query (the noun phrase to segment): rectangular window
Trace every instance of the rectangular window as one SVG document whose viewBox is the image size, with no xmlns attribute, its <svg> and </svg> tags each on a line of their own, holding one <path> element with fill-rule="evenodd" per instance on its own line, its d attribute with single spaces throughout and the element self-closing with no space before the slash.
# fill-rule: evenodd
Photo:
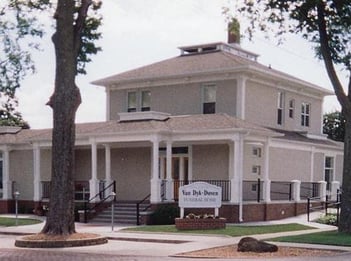
<svg viewBox="0 0 351 261">
<path fill-rule="evenodd" d="M 255 147 L 254 147 L 252 151 L 253 156 L 260 158 L 261 156 L 262 151 L 261 148 Z"/>
<path fill-rule="evenodd" d="M 261 174 L 261 166 L 257 165 L 253 165 L 255 166 L 252 166 L 252 174 L 259 175 Z"/>
<path fill-rule="evenodd" d="M 289 118 L 294 118 L 295 101 L 294 99 L 293 99 L 289 101 Z"/>
<path fill-rule="evenodd" d="M 301 110 L 301 126 L 309 127 L 310 125 L 310 104 L 308 103 L 302 103 Z"/>
<path fill-rule="evenodd" d="M 137 93 L 135 92 L 128 92 L 127 97 L 127 111 L 130 112 L 136 112 L 137 110 Z"/>
<path fill-rule="evenodd" d="M 282 125 L 283 124 L 283 120 L 284 104 L 284 94 L 282 92 L 278 92 L 277 110 L 277 123 L 278 125 Z"/>
<path fill-rule="evenodd" d="M 325 166 L 324 170 L 325 174 L 325 180 L 327 183 L 327 190 L 330 191 L 331 189 L 331 182 L 333 181 L 334 175 L 334 158 L 332 157 L 326 156 L 325 159 Z"/>
<path fill-rule="evenodd" d="M 150 91 L 142 91 L 141 94 L 141 111 L 150 111 L 151 101 L 151 95 Z"/>
<path fill-rule="evenodd" d="M 214 114 L 216 111 L 216 86 L 211 84 L 212 85 L 207 85 L 203 86 L 203 114 Z"/>
</svg>

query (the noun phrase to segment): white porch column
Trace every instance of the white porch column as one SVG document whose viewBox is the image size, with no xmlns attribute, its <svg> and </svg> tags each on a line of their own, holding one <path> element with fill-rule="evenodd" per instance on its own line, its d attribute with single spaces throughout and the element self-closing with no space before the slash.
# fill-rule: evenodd
<svg viewBox="0 0 351 261">
<path fill-rule="evenodd" d="M 6 147 L 3 151 L 3 199 L 12 199 L 12 181 L 11 181 L 9 176 L 10 174 L 9 168 L 10 164 L 9 149 Z"/>
<path fill-rule="evenodd" d="M 104 145 L 105 149 L 105 185 L 108 186 L 113 182 L 111 175 L 111 148 L 110 144 L 106 144 Z M 111 194 L 113 191 L 113 187 L 112 187 L 107 190 L 109 191 L 106 191 L 106 195 L 105 196 L 111 195 Z M 112 200 L 112 197 L 111 198 Z"/>
<path fill-rule="evenodd" d="M 340 182 L 338 181 L 332 181 L 331 186 L 331 200 L 337 200 L 337 196 L 339 195 L 337 195 L 339 188 L 340 190 Z"/>
<path fill-rule="evenodd" d="M 33 198 L 34 202 L 39 202 L 41 198 L 41 173 L 40 166 L 41 162 L 40 153 L 40 148 L 38 144 L 34 144 L 33 149 L 33 163 L 34 175 L 33 180 L 34 190 L 34 194 Z"/>
<path fill-rule="evenodd" d="M 193 180 L 193 170 L 192 172 L 193 168 L 193 147 L 194 146 L 190 145 L 188 147 L 188 180 L 191 181 Z"/>
<path fill-rule="evenodd" d="M 268 138 L 266 143 L 264 145 L 264 166 L 263 179 L 264 183 L 263 190 L 263 200 L 266 202 L 270 202 L 271 200 L 271 181 L 269 178 L 269 153 L 270 143 L 270 139 Z"/>
<path fill-rule="evenodd" d="M 246 77 L 239 77 L 237 80 L 237 92 L 236 105 L 237 103 L 236 110 L 236 116 L 241 119 L 245 119 L 245 105 L 246 97 L 245 99 L 246 93 Z"/>
<path fill-rule="evenodd" d="M 296 202 L 297 202 L 301 200 L 300 193 L 301 185 L 301 181 L 299 180 L 293 180 L 291 181 L 292 185 L 292 191 L 293 189 L 292 200 Z"/>
<path fill-rule="evenodd" d="M 172 143 L 171 141 L 167 141 L 166 146 L 166 196 L 166 200 L 170 201 L 173 200 L 174 190 L 173 186 L 172 173 Z"/>
<path fill-rule="evenodd" d="M 89 182 L 90 194 L 90 198 L 94 197 L 99 191 L 99 182 L 97 178 L 97 145 L 95 141 L 93 141 L 91 145 L 91 178 Z M 97 198 L 96 197 L 93 201 L 95 202 L 100 200 Z"/>
<path fill-rule="evenodd" d="M 327 182 L 325 181 L 320 181 L 318 182 L 319 186 L 319 194 L 321 201 L 326 201 L 327 189 L 326 191 L 327 186 Z"/>
<path fill-rule="evenodd" d="M 150 202 L 153 203 L 157 203 L 161 201 L 161 181 L 159 175 L 159 143 L 158 139 L 154 139 L 153 141 L 152 139 L 152 147 L 151 168 L 151 181 L 150 179 L 151 191 Z"/>
<path fill-rule="evenodd" d="M 242 207 L 243 201 L 243 154 L 244 144 L 242 135 L 238 133 L 238 135 L 229 145 L 229 150 L 230 158 L 229 167 L 230 171 L 229 176 L 231 184 L 231 197 L 230 202 L 232 203 L 239 204 L 239 221 L 242 222 L 243 220 L 243 205 Z"/>
</svg>

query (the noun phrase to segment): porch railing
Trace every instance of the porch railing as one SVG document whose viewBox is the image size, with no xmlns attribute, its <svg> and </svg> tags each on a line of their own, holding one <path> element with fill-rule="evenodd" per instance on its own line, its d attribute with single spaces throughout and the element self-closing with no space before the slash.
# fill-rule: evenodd
<svg viewBox="0 0 351 261">
<path fill-rule="evenodd" d="M 302 182 L 300 188 L 300 198 L 303 199 L 314 198 L 319 196 L 320 194 L 319 188 L 319 184 L 315 182 Z"/>
<path fill-rule="evenodd" d="M 292 184 L 291 182 L 279 181 L 272 181 L 271 184 L 271 200 L 287 200 L 291 201 L 292 199 Z"/>
<path fill-rule="evenodd" d="M 76 181 L 74 182 L 75 188 L 75 199 L 76 201 L 80 201 L 89 200 L 90 193 L 89 190 L 89 182 L 87 181 Z M 50 191 L 51 191 L 50 187 L 51 181 L 42 181 L 41 183 L 42 193 L 41 198 L 45 200 L 48 200 L 50 197 Z"/>
<path fill-rule="evenodd" d="M 230 189 L 231 191 L 230 185 L 230 181 L 228 180 L 175 180 L 174 182 L 173 180 L 174 188 L 174 200 L 176 200 L 176 202 L 179 198 L 178 191 L 180 186 L 182 186 L 196 182 L 206 182 L 210 184 L 215 185 L 222 188 L 222 201 L 227 202 L 225 201 L 230 201 Z"/>
</svg>

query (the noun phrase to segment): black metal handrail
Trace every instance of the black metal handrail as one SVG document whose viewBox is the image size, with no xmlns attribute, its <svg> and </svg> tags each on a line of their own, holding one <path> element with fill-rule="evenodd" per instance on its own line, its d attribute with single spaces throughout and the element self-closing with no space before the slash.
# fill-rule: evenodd
<svg viewBox="0 0 351 261">
<path fill-rule="evenodd" d="M 325 210 L 325 213 L 327 216 L 328 212 L 328 208 L 336 207 L 337 213 L 336 212 L 337 218 L 337 226 L 339 223 L 339 219 L 341 200 L 341 192 L 342 191 L 338 190 L 336 195 L 326 195 L 325 197 L 325 201 L 323 201 L 324 197 L 323 196 L 313 197 L 309 197 L 307 200 L 307 217 L 308 223 L 310 220 L 310 214 L 312 211 L 321 210 Z M 321 204 L 320 205 L 314 206 L 313 206 L 312 202 L 316 202 Z M 331 200 L 331 196 L 336 196 L 336 200 Z"/>
<path fill-rule="evenodd" d="M 94 210 L 98 209 L 105 201 L 111 197 L 111 195 L 105 196 L 107 194 L 105 193 L 108 189 L 112 188 L 112 190 L 115 194 L 116 192 L 116 183 L 114 180 L 112 183 L 103 189 L 101 190 L 94 196 L 87 201 L 84 201 L 84 220 L 86 224 L 88 220 L 88 214 L 89 214 Z M 99 202 L 95 203 L 91 203 L 97 199 L 99 199 Z M 116 199 L 115 195 L 113 200 L 117 200 Z"/>
<path fill-rule="evenodd" d="M 282 197 L 286 196 L 289 201 L 293 200 L 292 199 L 292 184 L 291 182 L 281 181 L 272 181 L 271 184 L 271 192 L 270 190 L 271 195 L 271 199 L 274 200 L 273 198 L 274 196 L 272 195 L 276 195 L 281 201 Z"/>
<path fill-rule="evenodd" d="M 140 225 L 140 205 L 146 202 L 147 202 L 148 199 L 150 199 L 151 194 L 148 195 L 144 198 L 138 202 L 136 203 L 137 219 L 137 225 Z M 151 204 L 149 204 L 143 209 L 141 210 L 144 211 L 145 211 L 151 207 Z"/>
</svg>

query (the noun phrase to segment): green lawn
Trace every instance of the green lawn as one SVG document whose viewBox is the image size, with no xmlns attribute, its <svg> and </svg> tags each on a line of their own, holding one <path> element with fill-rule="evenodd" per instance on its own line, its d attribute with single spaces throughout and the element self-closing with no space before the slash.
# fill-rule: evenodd
<svg viewBox="0 0 351 261">
<path fill-rule="evenodd" d="M 330 231 L 326 232 L 321 232 L 302 235 L 283 237 L 281 237 L 270 239 L 271 241 L 288 242 L 302 243 L 315 244 L 333 245 L 340 246 L 351 246 L 351 234 L 341 233 L 337 231 Z"/>
<path fill-rule="evenodd" d="M 201 230 L 177 230 L 174 225 L 162 225 L 144 226 L 129 228 L 126 229 L 126 231 L 142 232 L 156 232 L 161 233 L 159 232 L 170 233 L 181 233 L 204 234 L 211 234 L 233 236 L 231 237 L 250 235 L 258 234 L 275 233 L 290 231 L 296 231 L 309 229 L 313 229 L 313 227 L 306 226 L 298 224 L 293 223 L 291 224 L 272 225 L 256 226 L 245 226 L 231 225 L 227 225 L 225 229 Z"/>
<path fill-rule="evenodd" d="M 15 226 L 16 224 L 16 219 L 14 218 L 0 217 L 0 227 L 3 226 L 7 227 L 10 226 Z M 32 219 L 18 218 L 18 224 L 19 226 L 28 225 L 37 224 L 42 222 L 42 221 L 34 219 Z"/>
</svg>

